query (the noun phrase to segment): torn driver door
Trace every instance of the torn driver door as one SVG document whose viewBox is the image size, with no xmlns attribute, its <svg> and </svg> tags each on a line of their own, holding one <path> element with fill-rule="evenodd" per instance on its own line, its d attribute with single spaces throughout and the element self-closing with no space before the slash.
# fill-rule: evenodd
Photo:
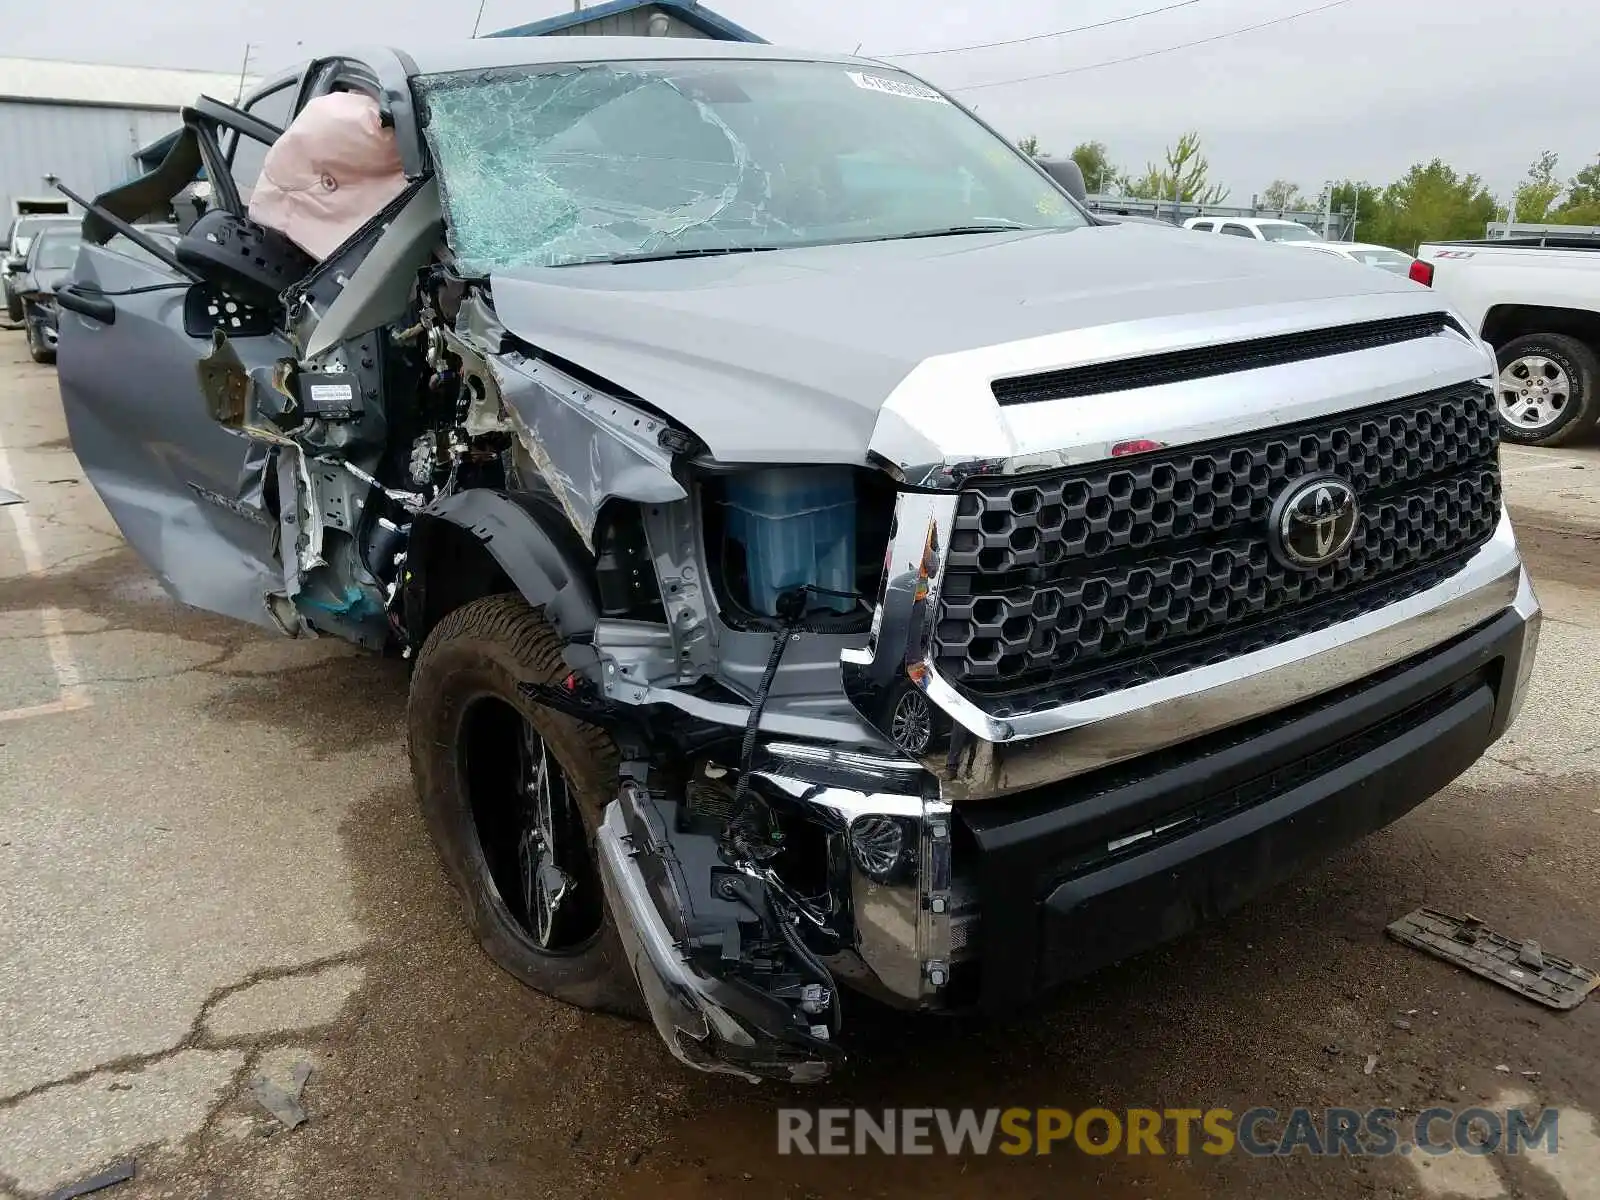
<svg viewBox="0 0 1600 1200">
<path fill-rule="evenodd" d="M 59 373 L 62 397 L 75 453 L 124 535 L 172 594 L 185 603 L 267 626 L 279 624 L 267 599 L 283 586 L 276 552 L 278 517 L 268 449 L 230 433 L 212 420 L 201 392 L 196 364 L 211 348 L 209 325 L 233 325 L 236 350 L 252 362 L 269 363 L 287 353 L 290 345 L 268 320 L 232 299 L 178 260 L 173 235 L 129 223 L 166 214 L 175 196 L 195 180 L 203 164 L 215 184 L 218 178 L 202 148 L 198 120 L 190 111 L 182 134 L 157 171 L 100 197 L 85 218 L 83 245 L 70 282 L 62 286 Z M 256 121 L 250 135 L 273 136 L 277 131 Z"/>
</svg>

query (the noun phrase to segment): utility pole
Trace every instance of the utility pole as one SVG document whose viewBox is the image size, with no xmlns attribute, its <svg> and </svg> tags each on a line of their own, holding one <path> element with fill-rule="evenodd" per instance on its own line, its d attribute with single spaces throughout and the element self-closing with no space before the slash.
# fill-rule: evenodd
<svg viewBox="0 0 1600 1200">
<path fill-rule="evenodd" d="M 238 105 L 242 99 L 243 92 L 248 71 L 255 44 L 246 42 L 234 104 Z"/>
</svg>

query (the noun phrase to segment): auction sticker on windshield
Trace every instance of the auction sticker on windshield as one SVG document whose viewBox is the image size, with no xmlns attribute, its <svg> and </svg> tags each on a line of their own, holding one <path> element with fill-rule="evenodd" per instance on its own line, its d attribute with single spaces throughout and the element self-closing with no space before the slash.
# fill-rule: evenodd
<svg viewBox="0 0 1600 1200">
<path fill-rule="evenodd" d="M 948 100 L 932 88 L 907 80 L 900 80 L 865 74 L 861 72 L 849 71 L 847 73 L 857 87 L 900 97 L 947 104 Z"/>
</svg>

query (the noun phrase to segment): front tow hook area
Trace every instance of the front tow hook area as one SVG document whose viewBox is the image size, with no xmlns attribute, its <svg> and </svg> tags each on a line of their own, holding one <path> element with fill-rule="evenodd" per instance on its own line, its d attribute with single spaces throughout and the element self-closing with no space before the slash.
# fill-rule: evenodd
<svg viewBox="0 0 1600 1200">
<path fill-rule="evenodd" d="M 717 836 L 688 828 L 679 804 L 633 780 L 624 780 L 616 800 L 609 804 L 597 836 L 602 884 L 627 957 L 657 1029 L 676 1058 L 702 1071 L 797 1083 L 821 1080 L 844 1059 L 837 1045 L 838 1001 L 831 976 L 804 944 L 793 920 L 762 881 L 728 864 L 719 853 Z"/>
</svg>

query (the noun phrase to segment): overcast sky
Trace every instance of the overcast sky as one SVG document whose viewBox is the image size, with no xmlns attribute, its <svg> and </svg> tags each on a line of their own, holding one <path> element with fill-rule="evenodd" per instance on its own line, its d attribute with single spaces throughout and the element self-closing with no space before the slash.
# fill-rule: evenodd
<svg viewBox="0 0 1600 1200">
<path fill-rule="evenodd" d="M 1170 11 L 1071 35 L 964 53 L 897 59 L 959 95 L 1012 137 L 1037 133 L 1044 148 L 1064 153 L 1080 140 L 1106 141 L 1117 163 L 1138 169 L 1188 126 L 1200 130 L 1214 173 L 1240 203 L 1280 175 L 1315 193 L 1327 178 L 1356 177 L 1385 183 L 1414 162 L 1436 156 L 1481 175 L 1504 197 L 1543 147 L 1558 151 L 1564 176 L 1600 155 L 1600 5 L 1593 0 L 1545 0 L 1533 11 L 1503 0 L 1346 0 L 1330 10 L 1187 49 L 1029 82 L 965 90 L 965 85 L 1088 66 L 1219 35 L 1316 6 L 1328 0 L 1194 0 Z M 468 36 L 479 0 L 191 0 L 139 6 L 123 0 L 56 0 L 25 7 L 25 16 L 7 20 L 4 54 L 236 71 L 248 40 L 255 43 L 251 69 L 275 67 L 327 46 Z M 718 0 L 716 9 L 773 42 L 878 55 L 1019 38 L 1157 9 L 1176 0 L 856 0 Z M 570 10 L 561 0 L 485 0 L 484 32 Z"/>
</svg>

